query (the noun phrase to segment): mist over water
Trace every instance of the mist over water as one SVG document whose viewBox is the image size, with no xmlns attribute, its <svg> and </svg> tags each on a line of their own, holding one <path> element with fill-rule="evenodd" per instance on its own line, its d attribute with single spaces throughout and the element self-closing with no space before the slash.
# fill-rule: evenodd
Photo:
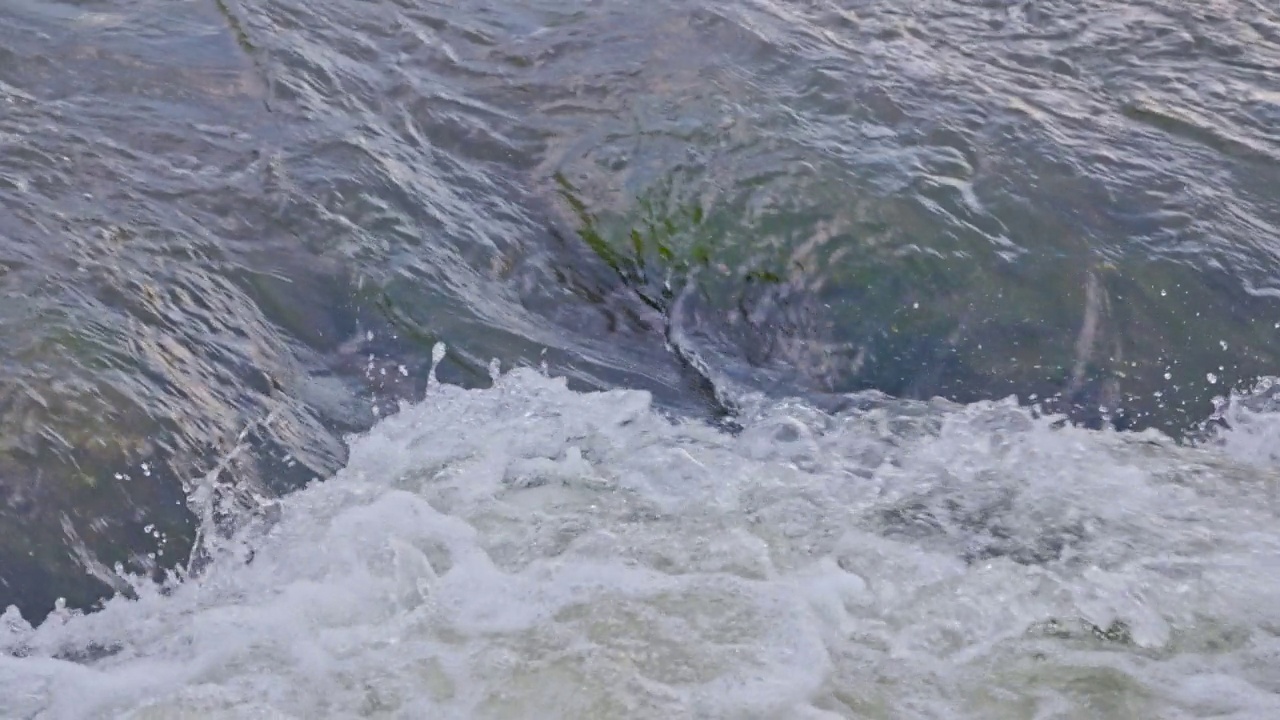
<svg viewBox="0 0 1280 720">
<path fill-rule="evenodd" d="M 673 2 L 254 0 L 13 0 L 0 9 L 0 609 L 0 716 L 29 717 L 1270 717 L 1277 714 L 1277 375 L 1280 371 L 1280 14 L 1262 0 Z"/>
</svg>

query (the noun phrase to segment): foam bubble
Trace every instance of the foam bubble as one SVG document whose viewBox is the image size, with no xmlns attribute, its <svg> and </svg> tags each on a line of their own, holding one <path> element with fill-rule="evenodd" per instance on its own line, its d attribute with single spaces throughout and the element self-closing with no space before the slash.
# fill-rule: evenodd
<svg viewBox="0 0 1280 720">
<path fill-rule="evenodd" d="M 208 546 L 209 562 L 197 576 L 160 588 L 139 584 L 137 599 L 117 598 L 92 615 L 57 613 L 33 629 L 12 608 L 0 618 L 0 715 L 49 717 L 838 718 L 1086 716 L 1109 717 L 1280 716 L 1280 530 L 1271 493 L 1276 464 L 1253 450 L 1280 439 L 1267 408 L 1257 407 L 1202 447 L 1181 447 L 1153 432 L 1128 434 L 1059 427 L 1009 403 L 908 403 L 877 397 L 833 415 L 796 402 L 760 404 L 738 435 L 661 416 L 642 392 L 576 393 L 535 372 L 519 369 L 479 392 L 436 384 L 424 402 L 405 408 L 353 442 L 347 469 L 284 499 L 262 521 L 243 523 L 233 539 Z"/>
</svg>

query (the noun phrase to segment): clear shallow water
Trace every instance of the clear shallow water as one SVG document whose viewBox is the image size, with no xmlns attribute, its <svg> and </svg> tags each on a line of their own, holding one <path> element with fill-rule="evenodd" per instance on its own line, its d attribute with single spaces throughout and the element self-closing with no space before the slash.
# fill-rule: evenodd
<svg viewBox="0 0 1280 720">
<path fill-rule="evenodd" d="M 6 2 L 0 16 L 0 607 L 14 602 L 35 623 L 62 597 L 79 608 L 188 559 L 199 537 L 273 516 L 261 503 L 350 466 L 344 434 L 368 429 L 402 399 L 421 399 L 435 342 L 450 342 L 440 378 L 473 389 L 490 385 L 487 363 L 547 365 L 575 388 L 647 390 L 664 413 L 751 426 L 753 408 L 856 410 L 846 393 L 875 389 L 901 399 L 897 412 L 936 395 L 971 404 L 1013 395 L 1090 427 L 1156 428 L 1175 438 L 1204 439 L 1215 399 L 1280 368 L 1277 248 L 1279 18 L 1265 3 L 1084 2 L 404 3 L 343 0 Z M 1217 489 L 1185 498 L 1197 524 L 1168 529 L 1171 547 L 1203 532 L 1205 552 L 1262 597 L 1272 539 L 1264 530 L 1230 541 L 1222 518 L 1262 500 L 1218 496 L 1236 481 L 1247 494 L 1274 468 L 1267 414 L 1234 417 L 1217 450 L 1181 450 L 1166 440 L 1034 426 L 1047 438 L 1078 438 L 1081 456 L 1056 455 L 1020 434 L 1035 452 L 999 481 L 942 483 L 925 469 L 893 480 L 919 490 L 899 511 L 856 493 L 813 501 L 816 513 L 855 512 L 844 529 L 977 566 L 987 557 L 1033 575 L 1069 549 L 1128 542 L 1124 521 L 1093 533 L 1069 519 L 1109 509 L 1074 488 L 1094 488 L 1139 522 L 1163 523 L 1165 476 L 1127 470 L 1142 447 L 1156 468 L 1204 461 Z M 1271 626 L 1223 580 L 1224 603 L 1164 586 L 1134 602 L 1184 629 L 1192 605 L 1257 639 Z M 1265 689 L 1252 655 L 1227 642 L 1222 675 Z M 1208 713 L 1141 673 L 1142 697 L 1171 713 Z M 199 479 L 216 466 L 234 490 L 210 517 Z M 954 449 L 956 464 L 1004 436 L 978 423 Z M 836 463 L 861 442 L 853 430 L 819 452 L 814 463 Z M 1024 476 L 1057 478 L 1029 506 L 1015 503 Z M 150 599 L 137 617 L 179 617 L 193 606 Z M 1080 574 L 1061 581 L 1081 592 L 1112 592 L 1108 580 Z M 76 635 L 67 653 L 92 658 L 111 643 Z M 1154 553 L 1141 546 L 1097 551 L 1117 562 Z M 889 443 L 903 453 L 929 453 L 927 436 Z M 1123 639 L 1146 621 L 1131 618 L 1098 634 Z M 223 578 L 219 563 L 200 548 L 191 563 Z M 41 708 L 41 685 L 22 673 L 17 684 Z M 904 615 L 883 633 L 912 638 Z M 914 658 L 950 657 L 927 642 Z M 966 708 L 957 688 L 937 691 Z M 1131 647 L 1115 657 L 1146 663 Z"/>
<path fill-rule="evenodd" d="M 1010 403 L 917 403 L 865 393 L 852 411 L 830 415 L 796 402 L 759 404 L 736 436 L 697 422 L 671 422 L 642 391 L 579 394 L 531 370 L 504 375 L 489 391 L 440 386 L 351 443 L 350 462 L 336 476 L 280 499 L 234 537 L 207 536 L 209 563 L 199 577 L 159 589 L 140 582 L 136 601 L 119 598 L 89 616 L 57 612 L 34 630 L 10 609 L 0 632 L 0 683 L 5 717 L 256 718 L 316 717 L 569 718 L 1118 718 L 1269 718 L 1280 711 L 1280 548 L 1275 450 L 1280 424 L 1271 392 L 1240 399 L 1226 412 L 1236 427 L 1203 448 L 1180 447 L 1156 433 L 1115 433 L 1059 427 Z M 230 488 L 211 474 L 196 495 L 211 500 Z"/>
</svg>

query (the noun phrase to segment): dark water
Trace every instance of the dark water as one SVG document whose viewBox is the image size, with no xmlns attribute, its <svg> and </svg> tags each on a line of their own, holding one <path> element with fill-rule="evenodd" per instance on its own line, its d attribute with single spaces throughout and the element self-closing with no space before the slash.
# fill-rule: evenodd
<svg viewBox="0 0 1280 720">
<path fill-rule="evenodd" d="M 423 388 L 433 343 L 450 343 L 441 379 L 470 386 L 489 384 L 489 363 L 547 365 L 582 386 L 643 388 L 673 413 L 721 416 L 744 391 L 799 394 L 830 402 L 855 389 L 965 401 L 1013 394 L 1084 423 L 1193 435 L 1211 414 L 1213 398 L 1280 369 L 1280 11 L 1262 2 L 1039 2 L 437 2 L 336 0 L 3 1 L 0 19 L 0 600 L 38 618 L 61 595 L 82 606 L 112 591 L 115 563 L 136 571 L 185 561 L 193 532 L 183 480 L 222 467 L 248 497 L 293 489 L 344 464 L 344 437 Z"/>
</svg>

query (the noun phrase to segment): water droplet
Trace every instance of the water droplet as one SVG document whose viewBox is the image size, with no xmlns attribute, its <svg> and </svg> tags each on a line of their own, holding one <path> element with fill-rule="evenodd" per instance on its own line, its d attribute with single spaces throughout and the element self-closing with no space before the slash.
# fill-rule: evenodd
<svg viewBox="0 0 1280 720">
<path fill-rule="evenodd" d="M 432 363 L 428 375 L 427 384 L 429 388 L 439 383 L 436 374 L 437 368 L 446 355 L 447 350 L 446 345 L 442 342 L 437 342 L 432 349 Z"/>
</svg>

